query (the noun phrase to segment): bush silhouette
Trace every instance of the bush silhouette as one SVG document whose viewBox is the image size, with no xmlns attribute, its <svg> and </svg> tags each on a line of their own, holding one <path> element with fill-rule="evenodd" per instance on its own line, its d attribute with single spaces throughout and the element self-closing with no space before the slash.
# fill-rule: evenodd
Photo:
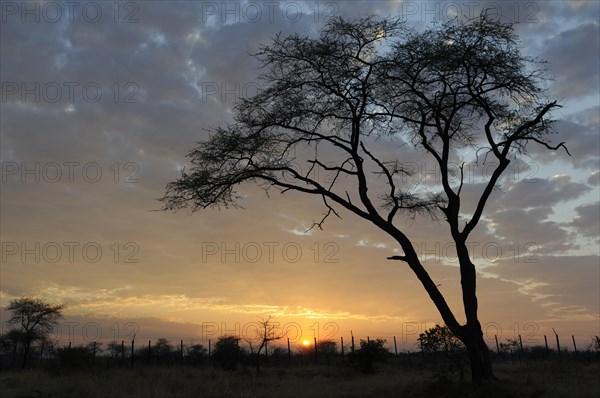
<svg viewBox="0 0 600 398">
<path fill-rule="evenodd" d="M 384 345 L 387 340 L 381 339 L 367 341 L 363 340 L 360 341 L 360 348 L 349 354 L 350 361 L 360 370 L 365 373 L 373 373 L 375 369 L 374 366 L 375 362 L 383 362 L 389 355 L 389 350 Z"/>
<path fill-rule="evenodd" d="M 243 350 L 239 346 L 239 338 L 232 336 L 225 336 L 220 338 L 215 344 L 214 352 L 212 358 L 215 362 L 220 363 L 224 370 L 234 370 L 237 368 L 237 364 L 242 360 L 243 354 Z"/>
</svg>

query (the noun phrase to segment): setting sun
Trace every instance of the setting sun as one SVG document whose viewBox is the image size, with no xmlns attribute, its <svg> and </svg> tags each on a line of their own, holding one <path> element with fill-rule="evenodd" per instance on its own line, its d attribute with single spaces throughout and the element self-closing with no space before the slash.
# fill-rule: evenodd
<svg viewBox="0 0 600 398">
<path fill-rule="evenodd" d="M 303 346 L 306 347 L 310 345 L 310 341 L 306 340 L 305 339 L 302 343 Z"/>
</svg>

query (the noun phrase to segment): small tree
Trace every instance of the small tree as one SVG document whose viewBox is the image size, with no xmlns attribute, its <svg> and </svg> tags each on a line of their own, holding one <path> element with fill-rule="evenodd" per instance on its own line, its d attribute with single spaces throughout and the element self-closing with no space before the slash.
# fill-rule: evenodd
<svg viewBox="0 0 600 398">
<path fill-rule="evenodd" d="M 593 336 L 592 339 L 592 341 L 589 346 L 588 349 L 595 352 L 600 353 L 600 336 Z"/>
<path fill-rule="evenodd" d="M 512 339 L 508 338 L 505 343 L 499 343 L 500 351 L 503 355 L 508 355 L 512 356 L 513 355 L 519 351 L 520 345 L 519 340 L 515 339 Z"/>
<path fill-rule="evenodd" d="M 446 362 L 436 369 L 442 375 L 456 371 L 460 374 L 461 381 L 463 380 L 466 361 L 465 355 L 466 351 L 464 344 L 451 332 L 447 326 L 441 326 L 437 323 L 434 327 L 427 330 L 419 335 L 418 344 L 419 348 L 424 354 L 433 356 L 435 363 L 440 357 Z"/>
<path fill-rule="evenodd" d="M 441 326 L 437 323 L 434 327 L 427 330 L 419 335 L 418 342 L 419 349 L 424 352 L 428 352 L 432 353 L 464 350 L 464 344 L 454 335 L 451 332 L 447 326 Z"/>
<path fill-rule="evenodd" d="M 349 354 L 349 358 L 352 363 L 356 364 L 361 371 L 365 373 L 373 373 L 375 369 L 374 366 L 375 362 L 383 362 L 390 355 L 389 351 L 385 346 L 386 340 L 382 339 L 378 339 L 366 341 L 361 339 L 359 348 Z"/>
<path fill-rule="evenodd" d="M 241 361 L 243 354 L 243 350 L 239 346 L 239 338 L 235 336 L 224 336 L 219 338 L 215 344 L 214 351 L 212 355 L 213 360 L 220 363 L 223 369 L 228 370 L 235 370 L 237 367 L 237 363 Z"/>
<path fill-rule="evenodd" d="M 188 362 L 193 365 L 197 365 L 201 364 L 206 356 L 208 351 L 203 345 L 199 344 L 194 344 L 192 345 L 187 345 L 186 347 Z"/>
<path fill-rule="evenodd" d="M 257 329 L 257 336 L 254 338 L 247 336 L 245 339 L 249 345 L 252 354 L 254 354 L 257 376 L 260 376 L 260 355 L 263 348 L 267 350 L 269 342 L 278 340 L 284 337 L 284 334 L 280 334 L 276 333 L 276 325 L 271 322 L 271 316 L 265 318 L 260 318 Z M 253 347 L 253 341 L 258 340 L 258 347 L 255 353 Z"/>
<path fill-rule="evenodd" d="M 317 351 L 321 357 L 325 357 L 329 365 L 330 362 L 330 358 L 335 356 L 337 353 L 337 342 L 332 340 L 322 340 L 317 342 Z"/>
<path fill-rule="evenodd" d="M 10 335 L 23 346 L 23 357 L 21 366 L 22 370 L 26 367 L 32 343 L 44 340 L 59 323 L 59 320 L 63 317 L 62 312 L 65 305 L 53 305 L 41 299 L 25 297 L 11 300 L 7 308 L 12 314 L 8 321 Z"/>
<path fill-rule="evenodd" d="M 92 367 L 93 355 L 92 349 L 88 346 L 62 347 L 56 350 L 56 354 L 58 359 L 60 368 L 77 369 L 83 369 Z"/>
<path fill-rule="evenodd" d="M 173 347 L 171 343 L 165 338 L 158 338 L 154 345 L 154 351 L 156 355 L 157 362 L 161 362 L 166 363 L 170 362 L 174 358 L 171 358 Z"/>
<path fill-rule="evenodd" d="M 117 357 L 124 356 L 126 348 L 125 348 L 123 343 L 116 340 L 114 340 L 107 344 L 108 353 L 109 351 L 111 358 L 115 358 Z"/>
</svg>

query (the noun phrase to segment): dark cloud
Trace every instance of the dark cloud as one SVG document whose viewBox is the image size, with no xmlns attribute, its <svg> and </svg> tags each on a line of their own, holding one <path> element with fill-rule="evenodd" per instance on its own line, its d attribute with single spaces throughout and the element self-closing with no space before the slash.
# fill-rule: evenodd
<svg viewBox="0 0 600 398">
<path fill-rule="evenodd" d="M 542 305 L 548 317 L 576 319 L 582 317 L 590 319 L 597 318 L 598 310 L 598 277 L 599 279 L 598 256 L 540 256 L 536 262 L 522 263 L 505 260 L 497 265 L 486 270 L 503 279 L 512 281 L 522 285 L 521 289 Z"/>
<path fill-rule="evenodd" d="M 587 183 L 593 186 L 597 186 L 600 185 L 600 171 L 597 170 L 597 171 L 592 172 L 590 176 L 587 181 Z"/>
<path fill-rule="evenodd" d="M 555 134 L 548 137 L 550 140 L 550 145 L 555 146 L 562 142 L 568 149 L 571 156 L 568 156 L 564 150 L 560 148 L 555 151 L 551 151 L 540 145 L 531 143 L 527 148 L 534 159 L 545 164 L 558 160 L 569 163 L 574 167 L 580 168 L 597 169 L 600 159 L 600 141 L 598 137 L 598 131 L 600 131 L 600 108 L 596 106 L 575 113 L 566 118 L 557 121 L 554 126 L 555 130 Z"/>
<path fill-rule="evenodd" d="M 548 50 L 541 56 L 549 61 L 549 69 L 556 77 L 556 86 L 551 90 L 552 95 L 561 98 L 570 98 L 578 96 L 597 94 L 600 83 L 598 72 L 600 68 L 600 27 L 598 23 L 588 22 L 571 29 L 563 31 L 550 37 L 547 42 Z"/>
<path fill-rule="evenodd" d="M 572 181 L 572 177 L 568 175 L 558 175 L 548 179 L 540 178 L 515 182 L 511 184 L 505 195 L 503 195 L 501 201 L 503 206 L 508 209 L 523 209 L 529 207 L 547 207 L 578 198 L 591 189 L 585 184 Z"/>
<path fill-rule="evenodd" d="M 575 227 L 578 233 L 582 235 L 593 239 L 597 241 L 600 240 L 600 202 L 596 202 L 579 206 L 575 208 L 577 215 L 569 225 Z"/>
<path fill-rule="evenodd" d="M 574 247 L 573 240 L 575 236 L 570 236 L 569 232 L 562 228 L 559 223 L 552 221 L 544 220 L 547 210 L 535 209 L 528 211 L 521 209 L 513 209 L 499 212 L 492 214 L 488 217 L 491 222 L 497 235 L 506 241 L 523 242 L 521 243 L 531 242 L 544 253 L 561 252 Z"/>
</svg>

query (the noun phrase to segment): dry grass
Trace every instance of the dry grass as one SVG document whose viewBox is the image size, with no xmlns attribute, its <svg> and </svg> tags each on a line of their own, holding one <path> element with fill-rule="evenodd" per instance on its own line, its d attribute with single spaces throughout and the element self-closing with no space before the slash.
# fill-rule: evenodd
<svg viewBox="0 0 600 398">
<path fill-rule="evenodd" d="M 526 368 L 511 364 L 496 365 L 495 370 L 499 380 L 477 387 L 454 380 L 437 378 L 427 371 L 403 368 L 392 365 L 383 366 L 375 375 L 365 375 L 343 366 L 314 366 L 274 369 L 266 369 L 259 379 L 250 371 L 226 372 L 214 369 L 172 368 L 118 369 L 53 373 L 37 370 L 21 372 L 4 370 L 0 375 L 0 395 L 4 398 L 51 398 L 87 397 L 92 398 L 175 398 L 263 397 L 267 398 L 296 397 L 317 398 L 342 397 L 346 398 L 381 397 L 423 398 L 428 397 L 483 397 L 488 398 L 521 397 L 525 398 L 544 397 L 552 398 L 565 397 L 600 397 L 600 363 L 588 365 L 576 362 L 548 363 L 533 364 Z"/>
</svg>

